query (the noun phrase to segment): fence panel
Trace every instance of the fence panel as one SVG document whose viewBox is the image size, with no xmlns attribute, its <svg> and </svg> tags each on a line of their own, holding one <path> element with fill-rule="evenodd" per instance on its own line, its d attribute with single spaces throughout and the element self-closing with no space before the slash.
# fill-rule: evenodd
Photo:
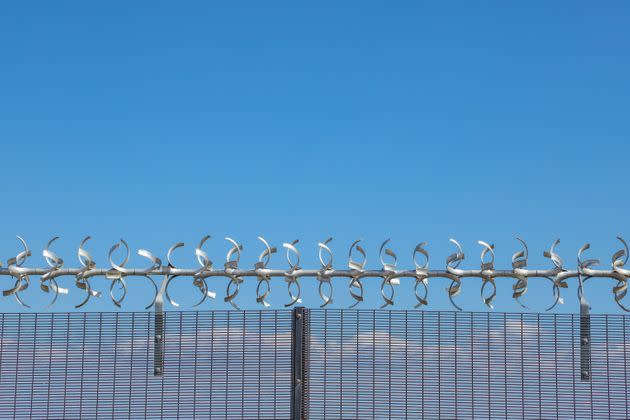
<svg viewBox="0 0 630 420">
<path fill-rule="evenodd" d="M 289 418 L 291 393 L 291 313 L 287 311 L 215 311 L 211 312 L 169 312 L 165 313 L 164 360 L 163 376 L 153 376 L 154 313 L 108 313 L 0 314 L 0 419 L 100 418 L 236 418 Z"/>
<path fill-rule="evenodd" d="M 462 418 L 523 418 L 540 419 L 607 418 L 628 419 L 628 362 L 630 358 L 630 344 L 627 340 L 628 317 L 613 315 L 591 315 L 592 380 L 582 382 L 580 372 L 580 316 L 568 314 L 524 314 L 406 311 L 309 310 L 308 411 L 311 419 L 328 418 Z"/>
</svg>

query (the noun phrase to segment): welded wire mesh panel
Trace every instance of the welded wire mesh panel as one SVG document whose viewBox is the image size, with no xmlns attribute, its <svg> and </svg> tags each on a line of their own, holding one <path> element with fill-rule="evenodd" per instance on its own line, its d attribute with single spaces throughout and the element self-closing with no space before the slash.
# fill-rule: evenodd
<svg viewBox="0 0 630 420">
<path fill-rule="evenodd" d="M 304 414 L 315 418 L 630 418 L 628 407 L 629 316 L 591 315 L 591 381 L 580 380 L 580 315 L 563 315 L 404 311 L 308 310 L 304 327 Z M 211 312 L 166 312 L 164 324 L 164 375 L 154 377 L 154 313 L 0 314 L 0 418 L 289 418 L 291 409 L 292 311 L 215 311 Z"/>
<path fill-rule="evenodd" d="M 580 316 L 567 314 L 516 314 L 449 312 L 395 311 L 310 310 L 307 398 L 309 418 L 413 418 L 530 418 L 534 419 L 579 418 L 630 418 L 628 390 L 628 362 L 630 358 L 630 319 L 623 316 L 591 315 L 592 353 L 592 381 L 580 381 Z"/>
<path fill-rule="evenodd" d="M 169 312 L 165 313 L 164 356 L 164 376 L 153 376 L 154 313 L 108 313 L 0 314 L 0 418 L 69 418 L 73 419 L 112 418 L 289 418 L 291 394 L 291 311 L 215 311 L 211 312 Z"/>
</svg>

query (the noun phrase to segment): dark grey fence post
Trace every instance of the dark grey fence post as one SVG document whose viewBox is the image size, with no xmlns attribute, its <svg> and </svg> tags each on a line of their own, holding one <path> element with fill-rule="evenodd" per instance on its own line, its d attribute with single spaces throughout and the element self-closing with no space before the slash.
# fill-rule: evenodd
<svg viewBox="0 0 630 420">
<path fill-rule="evenodd" d="M 307 358 L 306 358 L 308 342 L 308 310 L 302 307 L 297 307 L 293 309 L 292 324 L 292 384 L 291 417 L 292 420 L 300 420 L 307 419 L 306 401 L 307 401 L 305 393 L 306 389 L 306 378 Z"/>
<path fill-rule="evenodd" d="M 154 376 L 160 376 L 163 374 L 164 362 L 164 313 L 162 304 L 158 305 L 156 303 L 156 309 L 154 315 Z"/>
</svg>

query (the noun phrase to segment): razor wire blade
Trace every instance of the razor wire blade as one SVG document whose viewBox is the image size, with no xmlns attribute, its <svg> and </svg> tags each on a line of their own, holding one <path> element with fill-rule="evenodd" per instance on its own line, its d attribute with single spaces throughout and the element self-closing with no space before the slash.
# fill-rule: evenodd
<svg viewBox="0 0 630 420">
<path fill-rule="evenodd" d="M 270 258 L 279 251 L 262 237 L 257 237 L 263 247 L 252 269 L 239 267 L 243 245 L 231 238 L 225 238 L 229 246 L 223 267 L 216 268 L 203 248 L 210 236 L 202 237 L 194 252 L 199 266 L 194 268 L 180 268 L 173 263 L 173 252 L 185 246 L 180 241 L 169 248 L 166 255 L 166 263 L 146 249 L 138 249 L 137 254 L 148 261 L 144 268 L 126 267 L 132 252 L 130 246 L 122 239 L 111 247 L 108 254 L 109 266 L 100 268 L 85 247 L 90 237 L 83 238 L 78 247 L 77 256 L 80 266 L 76 268 L 66 267 L 63 259 L 51 249 L 59 237 L 52 238 L 41 253 L 49 267 L 31 268 L 24 265 L 32 253 L 24 239 L 18 236 L 22 249 L 16 256 L 8 259 L 6 268 L 0 264 L 0 275 L 14 279 L 11 287 L 3 291 L 3 296 L 13 296 L 21 306 L 30 307 L 20 294 L 30 286 L 32 277 L 38 276 L 41 291 L 52 295 L 51 305 L 56 302 L 60 294 L 69 294 L 69 289 L 61 287 L 57 279 L 64 277 L 74 277 L 74 286 L 86 295 L 75 307 L 79 308 L 87 304 L 91 298 L 100 298 L 103 294 L 92 287 L 91 280 L 98 276 L 110 280 L 108 296 L 117 307 L 121 306 L 127 294 L 127 279 L 133 277 L 144 278 L 151 284 L 154 292 L 146 310 L 166 299 L 173 307 L 180 305 L 170 297 L 169 287 L 174 279 L 189 278 L 200 299 L 192 307 L 198 307 L 208 299 L 215 299 L 217 294 L 209 289 L 208 280 L 212 278 L 228 278 L 224 301 L 239 310 L 236 300 L 241 285 L 247 277 L 257 279 L 256 302 L 270 308 L 268 300 L 272 287 L 272 279 L 285 279 L 289 301 L 284 306 L 289 307 L 302 302 L 300 280 L 304 278 L 316 278 L 322 308 L 333 303 L 333 278 L 346 278 L 349 295 L 355 301 L 350 307 L 355 307 L 364 300 L 364 280 L 369 279 L 381 279 L 380 290 L 384 308 L 395 304 L 395 293 L 403 278 L 415 279 L 413 287 L 417 308 L 428 305 L 429 278 L 442 278 L 451 282 L 446 289 L 451 304 L 461 311 L 454 299 L 462 290 L 462 280 L 469 278 L 480 278 L 482 282 L 480 292 L 482 301 L 491 309 L 497 292 L 496 278 L 514 278 L 512 297 L 523 307 L 529 309 L 521 300 L 528 291 L 529 280 L 533 278 L 544 279 L 551 283 L 553 300 L 547 311 L 562 303 L 561 290 L 568 287 L 567 280 L 573 278 L 578 279 L 578 297 L 581 304 L 586 304 L 583 285 L 592 278 L 606 278 L 616 281 L 612 291 L 616 303 L 625 311 L 630 311 L 622 302 L 627 293 L 630 270 L 627 266 L 629 251 L 626 240 L 617 237 L 623 247 L 612 255 L 610 270 L 600 270 L 593 268 L 601 263 L 596 259 L 583 259 L 583 253 L 591 247 L 588 243 L 578 250 L 576 270 L 567 269 L 556 250 L 561 240 L 556 240 L 543 255 L 551 262 L 551 267 L 544 269 L 528 269 L 529 250 L 525 241 L 517 237 L 521 247 L 511 258 L 511 270 L 495 269 L 495 246 L 481 240 L 480 266 L 476 269 L 463 269 L 459 267 L 466 257 L 462 247 L 455 239 L 449 239 L 456 251 L 446 258 L 444 270 L 429 269 L 429 254 L 426 241 L 419 243 L 412 251 L 413 269 L 398 269 L 398 255 L 389 247 L 390 238 L 383 242 L 379 250 L 380 269 L 366 269 L 367 253 L 358 240 L 352 243 L 347 254 L 346 269 L 335 269 L 330 238 L 317 244 L 320 268 L 306 270 L 300 266 L 301 253 L 298 248 L 298 240 L 282 244 L 288 267 L 283 269 L 269 268 Z M 123 258 L 115 263 L 114 256 L 123 249 Z M 159 287 L 154 279 L 155 275 L 163 278 Z"/>
</svg>

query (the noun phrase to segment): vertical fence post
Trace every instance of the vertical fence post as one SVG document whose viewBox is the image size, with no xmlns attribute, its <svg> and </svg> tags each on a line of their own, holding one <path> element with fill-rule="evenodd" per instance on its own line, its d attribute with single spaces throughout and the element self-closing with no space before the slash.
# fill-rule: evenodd
<svg viewBox="0 0 630 420">
<path fill-rule="evenodd" d="M 590 305 L 584 300 L 580 305 L 580 372 L 582 381 L 591 381 L 591 342 L 590 319 Z"/>
<path fill-rule="evenodd" d="M 163 334 L 164 330 L 164 319 L 163 304 L 158 305 L 156 302 L 154 318 L 154 376 L 160 376 L 163 374 L 164 356 L 164 338 Z"/>
<path fill-rule="evenodd" d="M 307 362 L 306 358 L 308 343 L 308 310 L 302 307 L 297 307 L 292 310 L 292 384 L 291 415 L 291 420 L 302 420 L 307 418 L 305 387 Z"/>
</svg>

